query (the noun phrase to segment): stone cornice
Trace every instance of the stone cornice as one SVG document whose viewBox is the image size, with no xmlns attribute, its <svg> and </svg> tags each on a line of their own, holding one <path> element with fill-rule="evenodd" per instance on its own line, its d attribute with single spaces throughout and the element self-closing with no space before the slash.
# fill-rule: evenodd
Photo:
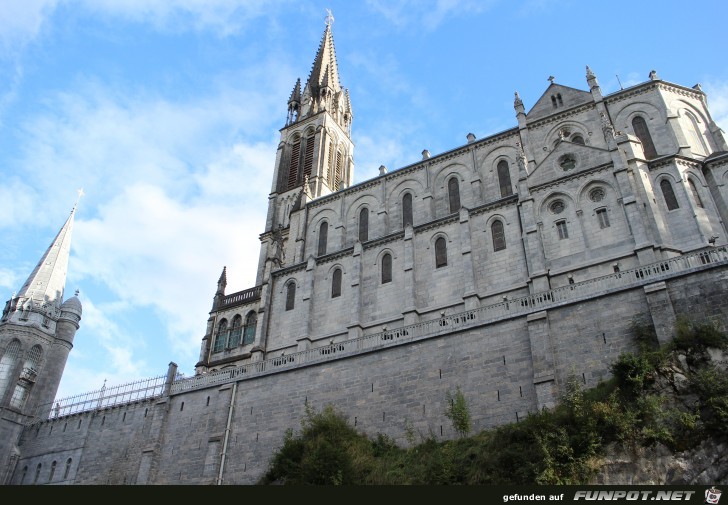
<svg viewBox="0 0 728 505">
<path fill-rule="evenodd" d="M 561 177 L 543 184 L 535 186 L 529 188 L 532 194 L 542 192 L 556 186 L 558 186 L 569 180 L 575 180 L 588 177 L 597 173 L 609 170 L 613 168 L 613 164 L 610 162 L 582 171 Z"/>
<path fill-rule="evenodd" d="M 363 244 L 362 245 L 364 249 L 368 249 L 375 248 L 380 246 L 402 238 L 404 237 L 404 230 L 400 230 L 400 231 L 369 241 Z"/>
<path fill-rule="evenodd" d="M 518 194 L 514 194 L 509 196 L 474 208 L 470 210 L 469 215 L 473 216 L 488 212 L 498 208 L 518 203 Z"/>
<path fill-rule="evenodd" d="M 532 123 L 527 123 L 527 129 L 537 129 L 551 123 L 557 122 L 594 108 L 595 106 L 594 102 L 589 102 L 584 104 L 578 105 L 559 113 L 555 114 L 536 120 Z"/>
</svg>

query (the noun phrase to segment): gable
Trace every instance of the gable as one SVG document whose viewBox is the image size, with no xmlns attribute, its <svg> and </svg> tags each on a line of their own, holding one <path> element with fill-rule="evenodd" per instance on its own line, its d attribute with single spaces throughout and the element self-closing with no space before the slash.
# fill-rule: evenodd
<svg viewBox="0 0 728 505">
<path fill-rule="evenodd" d="M 590 102 L 593 100 L 590 92 L 584 91 L 561 85 L 552 83 L 546 90 L 536 103 L 526 115 L 528 121 L 532 121 L 575 106 Z"/>
<path fill-rule="evenodd" d="M 534 187 L 551 182 L 560 178 L 591 169 L 591 168 L 613 162 L 610 153 L 604 149 L 563 140 L 546 157 L 532 172 L 528 177 L 530 187 Z"/>
</svg>

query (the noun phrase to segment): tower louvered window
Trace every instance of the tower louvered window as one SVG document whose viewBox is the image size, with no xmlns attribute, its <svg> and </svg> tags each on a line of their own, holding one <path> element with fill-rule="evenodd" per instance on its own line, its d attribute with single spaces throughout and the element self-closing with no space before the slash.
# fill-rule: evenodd
<svg viewBox="0 0 728 505">
<path fill-rule="evenodd" d="M 306 141 L 304 161 L 303 171 L 304 179 L 306 176 L 310 177 L 312 172 L 313 161 L 314 147 L 314 135 L 312 134 L 307 137 Z"/>
<path fill-rule="evenodd" d="M 243 345 L 248 345 L 253 343 L 255 339 L 257 320 L 257 315 L 255 311 L 250 311 L 246 317 L 244 329 L 243 341 Z"/>
<path fill-rule="evenodd" d="M 663 179 L 660 183 L 660 187 L 668 210 L 673 210 L 679 208 L 679 204 L 678 203 L 671 183 L 667 179 Z"/>
<path fill-rule="evenodd" d="M 327 171 L 328 171 L 327 176 L 327 181 L 329 188 L 334 188 L 335 169 L 334 164 L 334 146 L 332 141 L 329 142 L 328 158 Z"/>
<path fill-rule="evenodd" d="M 293 144 L 291 154 L 287 187 L 289 190 L 295 187 L 298 181 L 298 170 L 301 144 L 300 139 Z"/>
<path fill-rule="evenodd" d="M 365 207 L 360 211 L 359 218 L 359 241 L 363 243 L 368 240 L 368 226 L 369 210 Z"/>
<path fill-rule="evenodd" d="M 632 124 L 635 134 L 639 139 L 643 146 L 644 154 L 647 159 L 651 159 L 657 157 L 657 153 L 655 147 L 645 120 L 642 116 L 637 116 L 633 119 Z"/>
<path fill-rule="evenodd" d="M 409 225 L 413 225 L 413 218 L 412 197 L 412 193 L 406 193 L 402 199 L 402 214 L 403 228 Z"/>
<path fill-rule="evenodd" d="M 507 161 L 501 160 L 497 166 L 497 172 L 499 183 L 501 197 L 509 196 L 513 194 L 509 169 Z"/>
<path fill-rule="evenodd" d="M 336 151 L 336 161 L 334 179 L 334 190 L 339 190 L 341 183 L 342 174 L 343 156 L 341 151 Z"/>
</svg>

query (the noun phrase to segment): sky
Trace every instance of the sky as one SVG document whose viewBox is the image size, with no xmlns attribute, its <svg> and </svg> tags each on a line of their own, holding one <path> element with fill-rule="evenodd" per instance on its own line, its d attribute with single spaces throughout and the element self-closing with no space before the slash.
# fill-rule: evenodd
<svg viewBox="0 0 728 505">
<path fill-rule="evenodd" d="M 717 125 L 728 128 L 728 47 L 724 26 L 728 5 L 724 0 L 590 2 L 582 0 L 322 0 L 0 0 L 0 297 L 3 303 L 18 291 L 66 219 L 83 188 L 76 212 L 65 297 L 78 289 L 84 312 L 57 396 L 62 398 L 114 385 L 164 375 L 171 361 L 187 376 L 193 374 L 217 282 L 223 267 L 227 267 L 227 294 L 253 287 L 280 129 L 285 125 L 288 98 L 298 77 L 306 81 L 325 27 L 326 8 L 334 14 L 333 30 L 341 84 L 349 90 L 353 109 L 354 183 L 377 177 L 380 164 L 394 170 L 419 160 L 424 148 L 434 155 L 466 144 L 468 132 L 481 138 L 516 126 L 513 95 L 518 91 L 528 111 L 555 76 L 555 83 L 586 90 L 585 65 L 597 75 L 604 95 L 646 81 L 653 68 L 663 80 L 690 87 L 700 82 Z"/>
</svg>

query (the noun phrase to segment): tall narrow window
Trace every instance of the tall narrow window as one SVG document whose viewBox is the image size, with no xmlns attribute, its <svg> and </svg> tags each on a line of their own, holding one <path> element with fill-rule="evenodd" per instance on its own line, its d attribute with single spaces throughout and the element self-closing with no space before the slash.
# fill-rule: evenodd
<svg viewBox="0 0 728 505">
<path fill-rule="evenodd" d="M 359 241 L 363 243 L 368 240 L 368 225 L 369 211 L 366 207 L 360 210 L 359 217 Z"/>
<path fill-rule="evenodd" d="M 413 218 L 412 197 L 412 193 L 407 193 L 403 195 L 402 202 L 402 220 L 403 228 L 409 225 L 413 225 Z"/>
<path fill-rule="evenodd" d="M 332 277 L 332 284 L 331 297 L 333 298 L 341 296 L 342 274 L 342 269 L 338 268 L 334 270 Z"/>
<path fill-rule="evenodd" d="M 234 348 L 239 345 L 242 332 L 242 318 L 240 315 L 236 315 L 233 319 L 230 333 L 227 346 L 229 348 Z"/>
<path fill-rule="evenodd" d="M 679 206 L 671 183 L 667 179 L 663 179 L 660 183 L 660 187 L 668 210 L 673 210 L 679 208 Z"/>
<path fill-rule="evenodd" d="M 213 352 L 219 352 L 223 350 L 225 345 L 227 335 L 228 323 L 226 319 L 222 319 L 218 325 L 218 329 L 214 343 Z"/>
<path fill-rule="evenodd" d="M 499 182 L 501 197 L 509 196 L 513 194 L 509 169 L 507 160 L 501 160 L 497 166 L 497 173 Z"/>
<path fill-rule="evenodd" d="M 68 458 L 68 459 L 66 462 L 63 479 L 67 479 L 69 476 L 70 471 L 72 463 L 72 459 L 70 458 Z"/>
<path fill-rule="evenodd" d="M 56 469 L 57 463 L 56 461 L 52 461 L 50 472 L 49 481 L 50 482 L 53 480 Z"/>
<path fill-rule="evenodd" d="M 298 179 L 298 170 L 301 146 L 301 142 L 299 137 L 295 142 L 292 147 L 291 154 L 288 177 L 287 185 L 287 189 L 291 189 L 297 185 Z"/>
<path fill-rule="evenodd" d="M 392 282 L 392 259 L 391 254 L 387 253 L 382 256 L 381 265 L 381 280 L 382 284 Z"/>
<path fill-rule="evenodd" d="M 35 476 L 33 482 L 33 484 L 36 484 L 38 482 L 40 474 L 42 468 L 42 464 L 40 463 L 37 464 Z"/>
<path fill-rule="evenodd" d="M 691 139 L 691 151 L 696 154 L 707 155 L 709 151 L 700 127 L 700 123 L 695 115 L 685 110 L 685 115 L 688 120 L 688 128 Z"/>
<path fill-rule="evenodd" d="M 255 311 L 250 311 L 246 317 L 244 328 L 243 341 L 243 345 L 248 345 L 253 343 L 255 339 L 257 320 L 257 315 Z"/>
<path fill-rule="evenodd" d="M 632 121 L 632 125 L 636 136 L 638 137 L 643 146 L 646 159 L 652 159 L 658 156 L 655 147 L 645 120 L 642 116 L 636 116 Z"/>
<path fill-rule="evenodd" d="M 610 225 L 610 224 L 606 208 L 596 209 L 596 214 L 599 224 L 600 228 L 603 229 L 611 226 Z"/>
<path fill-rule="evenodd" d="M 698 207 L 702 208 L 704 207 L 696 186 L 695 185 L 692 179 L 688 179 L 688 184 L 693 197 L 697 206 Z"/>
<path fill-rule="evenodd" d="M 334 146 L 332 141 L 329 142 L 328 161 L 328 183 L 329 187 L 333 189 L 334 187 L 335 170 L 334 163 Z"/>
<path fill-rule="evenodd" d="M 448 185 L 449 207 L 450 213 L 456 212 L 460 210 L 460 202 L 459 185 L 458 181 L 456 177 L 453 177 L 448 180 Z"/>
<path fill-rule="evenodd" d="M 318 255 L 321 256 L 326 254 L 327 246 L 328 224 L 325 220 L 320 225 L 319 229 L 318 246 Z"/>
<path fill-rule="evenodd" d="M 506 249 L 506 245 L 505 236 L 503 222 L 498 220 L 493 222 L 491 228 L 494 252 L 495 251 Z"/>
<path fill-rule="evenodd" d="M 11 375 L 14 371 L 17 362 L 21 353 L 21 345 L 19 340 L 15 339 L 9 344 L 0 360 L 0 399 L 3 398 L 10 382 Z"/>
<path fill-rule="evenodd" d="M 341 151 L 336 151 L 336 160 L 334 180 L 334 190 L 339 190 L 341 183 L 343 166 L 343 155 Z"/>
<path fill-rule="evenodd" d="M 287 286 L 286 300 L 285 311 L 293 310 L 295 305 L 295 298 L 296 286 L 294 282 L 290 282 Z"/>
<path fill-rule="evenodd" d="M 560 240 L 567 239 L 569 238 L 568 231 L 566 221 L 562 220 L 555 223 L 557 228 L 558 236 Z"/>
<path fill-rule="evenodd" d="M 306 176 L 310 177 L 312 172 L 313 159 L 314 145 L 314 133 L 310 133 L 306 139 L 306 143 L 304 157 L 303 174 L 304 178 Z"/>
<path fill-rule="evenodd" d="M 436 267 L 439 268 L 447 265 L 447 250 L 446 241 L 444 237 L 439 237 L 435 242 L 435 255 Z"/>
</svg>

